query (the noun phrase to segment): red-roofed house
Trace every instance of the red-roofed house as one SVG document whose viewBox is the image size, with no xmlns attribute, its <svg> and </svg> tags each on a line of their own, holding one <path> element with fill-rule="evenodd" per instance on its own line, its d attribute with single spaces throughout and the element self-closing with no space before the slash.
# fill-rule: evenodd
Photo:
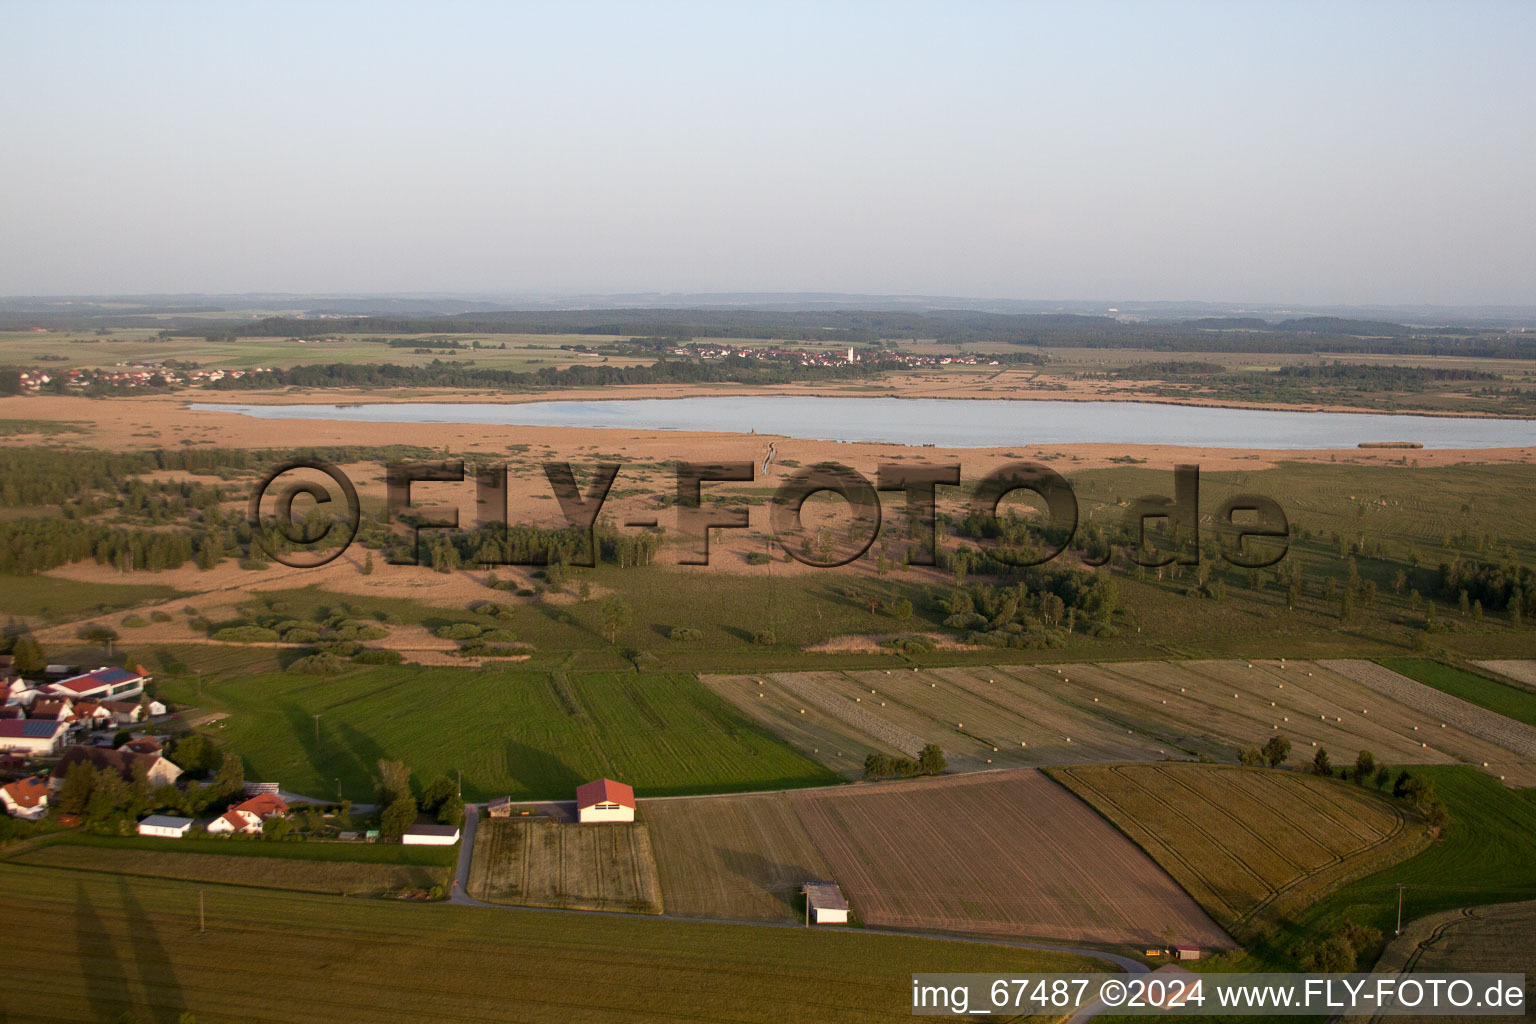
<svg viewBox="0 0 1536 1024">
<path fill-rule="evenodd" d="M 50 788 L 46 780 L 34 776 L 0 787 L 0 804 L 11 816 L 28 820 L 38 820 L 46 814 Z"/>
<path fill-rule="evenodd" d="M 632 787 L 609 779 L 600 779 L 577 787 L 577 803 L 578 822 L 632 822 L 635 818 L 636 803 Z"/>
<path fill-rule="evenodd" d="M 33 702 L 29 711 L 29 718 L 35 720 L 63 722 L 67 724 L 72 723 L 75 719 L 72 700 L 65 699 L 40 699 Z"/>
<path fill-rule="evenodd" d="M 113 714 L 101 704 L 94 701 L 79 701 L 74 708 L 74 713 L 79 724 L 89 729 L 104 728 L 110 725 L 114 720 Z"/>
<path fill-rule="evenodd" d="M 162 745 L 154 737 L 144 736 L 127 741 L 119 748 L 133 754 L 161 754 L 163 750 Z"/>
<path fill-rule="evenodd" d="M 37 756 L 50 756 L 57 751 L 61 737 L 68 731 L 67 723 L 51 720 L 0 720 L 0 750 Z"/>
<path fill-rule="evenodd" d="M 132 670 L 108 667 L 102 667 L 91 672 L 62 680 L 47 687 L 51 692 L 77 699 L 89 698 L 101 701 L 136 697 L 141 694 L 148 677 Z"/>
<path fill-rule="evenodd" d="M 236 804 L 232 809 L 255 814 L 261 819 L 276 817 L 286 817 L 290 808 L 277 794 L 261 793 Z"/>
<path fill-rule="evenodd" d="M 222 815 L 210 822 L 206 828 L 208 834 L 241 833 L 253 834 L 262 832 L 262 819 L 255 813 L 237 808 L 231 808 Z"/>
</svg>

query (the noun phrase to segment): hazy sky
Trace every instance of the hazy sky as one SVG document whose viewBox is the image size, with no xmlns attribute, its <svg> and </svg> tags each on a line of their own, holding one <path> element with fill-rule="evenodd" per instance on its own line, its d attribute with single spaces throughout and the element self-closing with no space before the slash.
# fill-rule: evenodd
<svg viewBox="0 0 1536 1024">
<path fill-rule="evenodd" d="M 0 294 L 231 291 L 850 291 L 1025 298 L 1185 299 L 1315 303 L 1536 303 L 1536 3 L 1510 3 L 772 4 L 81 4 L 0 0 L 6 44 L 0 71 Z"/>
</svg>

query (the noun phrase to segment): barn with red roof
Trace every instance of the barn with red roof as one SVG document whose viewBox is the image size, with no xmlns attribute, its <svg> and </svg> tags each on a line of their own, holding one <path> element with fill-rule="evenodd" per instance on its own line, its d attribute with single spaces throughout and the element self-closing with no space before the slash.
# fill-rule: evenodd
<svg viewBox="0 0 1536 1024">
<path fill-rule="evenodd" d="M 631 786 L 608 779 L 598 779 L 578 787 L 576 801 L 578 821 L 582 823 L 603 822 L 633 822 L 635 818 L 636 804 L 634 792 Z"/>
</svg>

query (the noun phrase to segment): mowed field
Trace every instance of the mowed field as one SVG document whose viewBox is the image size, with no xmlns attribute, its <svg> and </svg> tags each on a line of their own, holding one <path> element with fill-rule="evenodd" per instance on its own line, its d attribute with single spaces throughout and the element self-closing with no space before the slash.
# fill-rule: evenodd
<svg viewBox="0 0 1536 1024">
<path fill-rule="evenodd" d="M 1215 661 L 1141 662 L 703 676 L 705 684 L 806 755 L 848 778 L 857 774 L 868 751 L 914 753 L 924 743 L 939 743 L 954 769 L 1150 760 L 1204 754 L 1225 762 L 1278 734 L 1293 740 L 1292 764 L 1305 766 L 1322 746 L 1337 760 L 1350 759 L 1363 747 L 1390 764 L 1474 764 L 1514 785 L 1536 785 L 1536 758 L 1501 744 L 1515 741 L 1509 732 L 1494 734 L 1464 718 L 1451 721 L 1426 702 L 1416 707 L 1320 663 L 1300 661 Z"/>
<path fill-rule="evenodd" d="M 1448 911 L 1410 922 L 1401 936 L 1390 942 L 1375 966 L 1375 973 L 1405 973 L 1409 978 L 1416 974 L 1462 972 L 1521 973 L 1526 975 L 1525 1007 L 1536 997 L 1536 943 L 1531 940 L 1536 928 L 1536 900 Z M 1345 1020 L 1381 1020 L 1408 1022 L 1450 1019 L 1443 1017 L 1396 1016 L 1352 1017 Z"/>
<path fill-rule="evenodd" d="M 357 669 L 335 679 L 267 672 L 207 684 L 201 703 L 186 683 L 177 696 L 229 715 L 211 732 L 243 756 L 247 778 L 280 781 L 285 789 L 312 794 L 334 794 L 338 778 L 346 794 L 357 800 L 370 800 L 379 758 L 404 760 L 420 780 L 462 771 L 465 799 L 475 801 L 496 797 L 570 799 L 577 785 L 598 777 L 624 779 L 645 796 L 685 792 L 721 792 L 826 784 L 837 778 L 766 731 L 743 718 L 690 675 L 624 672 L 559 675 L 511 668 L 431 669 L 410 666 Z"/>
<path fill-rule="evenodd" d="M 752 795 L 640 801 L 640 809 L 652 836 L 661 890 L 667 913 L 682 916 L 757 921 L 797 919 L 804 903 L 798 893 L 801 882 L 830 877 L 830 871 L 799 819 L 788 794 Z"/>
<path fill-rule="evenodd" d="M 855 789 L 807 791 L 790 796 L 797 813 L 860 921 L 870 925 L 1121 945 L 1159 942 L 1166 933 L 1207 948 L 1231 948 L 1232 942 L 1159 866 L 1073 794 L 1034 770 L 907 781 Z"/>
<path fill-rule="evenodd" d="M 487 901 L 532 906 L 661 914 L 663 907 L 647 826 L 643 823 L 561 824 L 546 820 L 487 819 L 478 825 L 468 886 L 470 896 Z"/>
<path fill-rule="evenodd" d="M 1386 798 L 1352 784 L 1280 770 L 1186 763 L 1075 766 L 1052 769 L 1050 774 L 1094 807 L 1155 860 L 1226 929 L 1241 938 L 1256 924 L 1298 909 L 1354 877 L 1411 855 L 1429 842 L 1424 828 Z"/>
<path fill-rule="evenodd" d="M 1050 952 L 823 929 L 767 928 L 608 915 L 585 915 L 351 899 L 220 886 L 205 888 L 206 932 L 198 932 L 198 884 L 0 864 L 0 908 L 10 935 L 24 936 L 28 958 L 48 969 L 17 971 L 0 990 L 0 1016 L 12 1024 L 70 1021 L 117 1022 L 126 1011 L 141 1021 L 172 1021 L 188 1010 L 200 1020 L 308 1024 L 315 1021 L 366 1021 L 370 1024 L 440 1024 L 513 1019 L 530 1024 L 608 1024 L 613 1021 L 814 1021 L 835 1024 L 876 1024 L 908 1015 L 912 971 L 1087 971 L 1095 962 Z"/>
<path fill-rule="evenodd" d="M 448 886 L 452 868 L 435 866 L 231 856 L 221 853 L 191 853 L 137 849 L 118 849 L 59 843 L 30 849 L 12 858 L 15 863 L 82 870 L 344 895 L 374 895 L 405 892 L 426 893 L 435 886 Z"/>
</svg>

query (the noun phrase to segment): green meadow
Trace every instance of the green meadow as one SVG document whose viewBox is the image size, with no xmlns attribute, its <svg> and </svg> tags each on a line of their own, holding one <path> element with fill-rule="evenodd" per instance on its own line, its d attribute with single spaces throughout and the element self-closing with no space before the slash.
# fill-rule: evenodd
<svg viewBox="0 0 1536 1024">
<path fill-rule="evenodd" d="M 183 678 L 161 684 L 166 696 L 230 714 L 209 731 L 243 757 L 247 778 L 277 782 L 294 791 L 327 798 L 338 791 L 359 802 L 373 799 L 373 780 L 379 759 L 404 760 L 422 782 L 462 770 L 465 799 L 473 801 L 508 795 L 521 799 L 571 799 L 578 784 L 602 776 L 624 779 L 643 796 L 739 791 L 831 784 L 839 779 L 738 714 L 691 675 L 674 673 L 563 673 L 499 667 L 469 668 L 359 667 L 327 679 L 272 671 L 203 682 L 203 698 L 196 699 L 194 681 Z"/>
</svg>

